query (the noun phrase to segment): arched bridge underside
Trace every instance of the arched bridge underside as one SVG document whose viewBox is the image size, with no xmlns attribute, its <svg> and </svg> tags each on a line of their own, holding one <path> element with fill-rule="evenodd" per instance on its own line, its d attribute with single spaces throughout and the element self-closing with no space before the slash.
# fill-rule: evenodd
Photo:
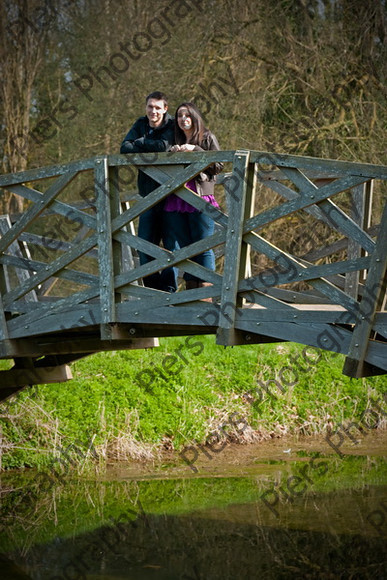
<svg viewBox="0 0 387 580">
<path fill-rule="evenodd" d="M 63 381 L 72 378 L 68 363 L 97 351 L 154 347 L 159 336 L 214 334 L 221 345 L 291 341 L 345 354 L 343 373 L 355 377 L 387 373 L 387 331 L 386 286 L 387 241 L 386 167 L 244 150 L 220 152 L 99 156 L 91 159 L 0 176 L 2 195 L 16 194 L 26 200 L 23 215 L 0 216 L 0 359 L 13 359 L 13 367 L 0 372 L 0 398 L 4 399 L 26 385 Z M 138 216 L 173 193 L 212 217 L 216 225 L 214 235 L 171 253 L 136 236 Z M 212 285 L 192 290 L 183 290 L 170 294 L 143 286 L 143 277 L 173 266 L 200 278 Z M 216 209 L 183 185 L 217 160 L 226 164 L 217 186 L 221 209 Z M 139 168 L 161 184 L 149 196 L 141 199 L 135 191 L 136 173 Z M 210 247 L 216 252 L 216 271 L 210 271 L 193 261 L 194 257 Z M 155 259 L 140 267 L 136 255 L 139 249 Z"/>
</svg>

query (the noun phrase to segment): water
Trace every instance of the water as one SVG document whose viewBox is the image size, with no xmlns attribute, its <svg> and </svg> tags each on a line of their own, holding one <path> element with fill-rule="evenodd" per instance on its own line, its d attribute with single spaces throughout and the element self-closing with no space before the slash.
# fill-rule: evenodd
<svg viewBox="0 0 387 580">
<path fill-rule="evenodd" d="M 264 444 L 228 448 L 211 459 L 202 454 L 196 463 L 197 472 L 182 464 L 163 466 L 136 466 L 116 465 L 96 477 L 90 475 L 53 485 L 48 479 L 31 472 L 24 476 L 2 477 L 2 527 L 0 544 L 2 579 L 66 580 L 79 579 L 187 580 L 312 578 L 387 579 L 385 542 L 387 531 L 387 474 L 385 458 L 386 435 L 370 433 L 366 441 L 342 447 L 343 456 L 333 452 L 319 439 L 283 439 Z"/>
</svg>

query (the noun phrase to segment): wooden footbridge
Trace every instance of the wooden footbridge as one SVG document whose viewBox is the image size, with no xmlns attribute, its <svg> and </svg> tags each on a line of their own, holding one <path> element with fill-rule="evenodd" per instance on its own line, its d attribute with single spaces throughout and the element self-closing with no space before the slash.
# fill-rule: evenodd
<svg viewBox="0 0 387 580">
<path fill-rule="evenodd" d="M 158 336 L 213 334 L 220 345 L 291 341 L 345 354 L 344 374 L 355 377 L 387 373 L 387 331 L 386 286 L 387 238 L 386 167 L 244 150 L 197 153 L 111 155 L 0 176 L 0 187 L 25 199 L 24 214 L 0 217 L 0 358 L 13 360 L 13 367 L 0 372 L 0 396 L 2 400 L 26 385 L 64 381 L 72 377 L 68 363 L 97 351 L 144 348 L 157 345 Z M 214 235 L 172 253 L 136 237 L 137 217 L 173 192 L 213 218 L 216 224 Z M 211 286 L 169 294 L 143 286 L 142 277 L 173 266 L 209 282 Z M 183 188 L 183 184 L 217 160 L 226 164 L 217 189 L 222 209 L 213 208 L 200 197 Z M 161 185 L 146 198 L 140 198 L 134 188 L 138 168 L 154 178 Z M 216 252 L 216 272 L 208 271 L 191 259 L 210 247 Z M 136 257 L 139 250 L 155 258 L 141 267 Z"/>
</svg>

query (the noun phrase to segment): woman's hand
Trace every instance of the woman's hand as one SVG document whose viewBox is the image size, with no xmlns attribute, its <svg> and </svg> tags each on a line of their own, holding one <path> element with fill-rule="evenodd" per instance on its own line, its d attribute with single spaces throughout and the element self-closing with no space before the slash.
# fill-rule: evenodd
<svg viewBox="0 0 387 580">
<path fill-rule="evenodd" d="M 182 151 L 186 152 L 189 151 L 193 151 L 195 148 L 196 147 L 192 144 L 191 144 L 185 143 L 187 144 L 179 145 L 173 145 L 170 149 L 171 152 L 177 152 Z"/>
<path fill-rule="evenodd" d="M 193 144 L 189 144 L 187 143 L 180 146 L 180 151 L 192 151 L 196 148 L 195 147 Z"/>
</svg>

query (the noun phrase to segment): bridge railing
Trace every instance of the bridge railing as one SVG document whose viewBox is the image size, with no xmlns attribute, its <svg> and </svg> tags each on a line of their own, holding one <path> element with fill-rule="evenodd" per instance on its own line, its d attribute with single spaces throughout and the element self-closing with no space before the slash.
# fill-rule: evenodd
<svg viewBox="0 0 387 580">
<path fill-rule="evenodd" d="M 387 176 L 386 167 L 252 151 L 219 152 L 98 156 L 92 159 L 0 176 L 0 188 L 25 198 L 25 212 L 1 228 L 0 245 L 0 358 L 21 357 L 37 353 L 36 343 L 52 345 L 43 352 L 50 354 L 98 351 L 98 343 L 90 330 L 98 328 L 102 343 L 173 334 L 216 333 L 219 344 L 231 345 L 255 342 L 294 341 L 347 354 L 344 372 L 355 377 L 387 371 L 386 352 L 387 324 L 385 306 L 387 246 L 387 211 L 381 183 Z M 217 226 L 213 235 L 172 253 L 136 236 L 138 216 L 173 193 L 210 216 Z M 142 277 L 173 266 L 207 281 L 211 286 L 169 294 L 142 286 Z M 225 193 L 219 192 L 222 208 L 216 209 L 183 185 L 216 161 L 225 163 L 225 173 L 219 178 Z M 161 185 L 144 199 L 133 193 L 136 168 L 145 172 Z M 216 272 L 202 267 L 191 259 L 211 247 L 217 254 Z M 308 243 L 296 245 L 282 233 L 306 227 Z M 141 267 L 134 257 L 139 250 L 155 258 Z"/>
</svg>

